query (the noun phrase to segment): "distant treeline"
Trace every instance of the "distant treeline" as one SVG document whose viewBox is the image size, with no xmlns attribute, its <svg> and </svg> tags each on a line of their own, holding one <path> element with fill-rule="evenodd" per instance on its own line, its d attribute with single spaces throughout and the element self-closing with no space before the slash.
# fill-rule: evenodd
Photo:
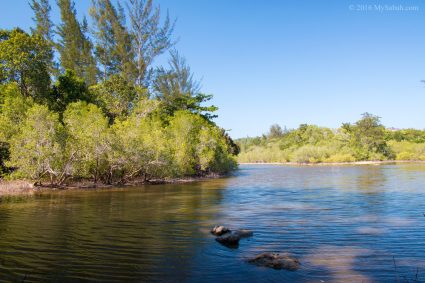
<svg viewBox="0 0 425 283">
<path fill-rule="evenodd" d="M 271 126 L 269 132 L 261 137 L 245 138 L 235 140 L 242 150 L 238 158 L 238 162 L 286 162 L 309 163 L 332 162 L 341 162 L 389 160 L 425 160 L 425 131 L 414 129 L 405 129 L 397 130 L 385 128 L 380 122 L 380 118 L 368 113 L 364 113 L 362 118 L 353 124 L 345 123 L 338 129 L 333 129 L 312 125 L 302 124 L 296 129 L 289 130 L 283 129 L 277 124 Z"/>
<path fill-rule="evenodd" d="M 85 17 L 82 21 L 78 21 L 74 2 L 70 0 L 56 0 L 61 17 L 60 23 L 53 23 L 50 19 L 51 6 L 48 0 L 31 0 L 30 5 L 34 13 L 34 26 L 29 33 L 17 28 L 10 30 L 0 30 L 0 178 L 22 178 L 59 185 L 78 180 L 89 180 L 106 183 L 125 183 L 137 178 L 147 180 L 161 178 L 227 173 L 236 167 L 235 155 L 240 151 L 237 146 L 227 134 L 212 121 L 217 107 L 202 105 L 213 96 L 201 93 L 199 83 L 195 80 L 187 63 L 173 47 L 172 34 L 175 22 L 167 16 L 162 19 L 160 9 L 149 0 L 131 0 L 127 1 L 93 0 L 89 13 L 93 24 L 89 26 Z M 156 57 L 170 50 L 169 66 L 152 67 Z"/>
</svg>

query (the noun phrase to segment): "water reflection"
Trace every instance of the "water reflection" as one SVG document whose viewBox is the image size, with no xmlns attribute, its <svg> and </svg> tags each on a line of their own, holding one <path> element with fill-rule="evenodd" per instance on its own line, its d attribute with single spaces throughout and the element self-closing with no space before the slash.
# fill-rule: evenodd
<svg viewBox="0 0 425 283">
<path fill-rule="evenodd" d="M 76 281 L 85 280 L 138 282 L 142 281 L 181 282 L 237 281 L 264 282 L 317 282 L 321 280 L 328 282 L 392 282 L 396 277 L 415 280 L 416 268 L 425 269 L 425 220 L 423 216 L 425 164 L 402 164 L 400 165 L 320 167 L 276 166 L 242 166 L 233 177 L 189 184 L 147 186 L 136 188 L 120 188 L 107 190 L 48 193 L 24 199 L 9 199 L 0 203 L 0 282 L 19 281 Z M 301 259 L 301 269 L 295 272 L 269 270 L 247 264 L 246 259 L 262 252 L 289 252 Z M 239 249 L 229 249 L 216 243 L 208 230 L 216 224 L 225 224 L 231 228 L 246 228 L 254 231 L 254 237 L 242 240 Z M 397 265 L 397 273 L 394 269 L 393 255 Z M 424 278 L 419 271 L 419 280 Z"/>
<path fill-rule="evenodd" d="M 373 251 L 364 248 L 348 247 L 342 247 L 327 245 L 313 250 L 310 254 L 305 257 L 305 261 L 309 266 L 310 270 L 318 267 L 328 271 L 326 278 L 326 282 L 374 282 L 374 280 L 358 271 L 359 268 L 362 264 L 362 259 L 366 259 L 372 255 L 373 255 Z"/>
<path fill-rule="evenodd" d="M 215 209 L 204 210 L 203 207 L 212 207 L 222 199 L 222 190 L 226 185 L 226 180 L 214 180 L 206 183 L 166 186 L 155 186 L 112 191 L 88 192 L 67 192 L 41 195 L 25 203 L 12 203 L 0 206 L 0 256 L 1 260 L 0 273 L 0 280 L 11 281 L 26 277 L 26 281 L 46 279 L 51 280 L 93 278 L 101 281 L 114 280 L 128 281 L 153 278 L 160 273 L 170 280 L 184 281 L 191 271 L 191 259 L 205 241 L 205 233 L 200 231 L 200 227 L 211 226 L 209 219 L 214 218 Z"/>
</svg>

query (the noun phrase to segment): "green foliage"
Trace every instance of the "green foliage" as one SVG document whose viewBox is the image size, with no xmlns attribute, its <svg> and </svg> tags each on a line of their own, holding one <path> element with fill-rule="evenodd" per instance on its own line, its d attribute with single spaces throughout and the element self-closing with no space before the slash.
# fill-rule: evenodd
<svg viewBox="0 0 425 283">
<path fill-rule="evenodd" d="M 241 152 L 238 156 L 238 162 L 249 163 L 253 162 L 254 163 L 259 162 L 270 163 L 279 162 L 277 163 L 288 162 L 291 160 L 290 154 L 292 153 L 291 150 L 286 149 L 282 150 L 279 147 L 278 143 L 274 142 L 269 143 L 263 145 L 261 144 L 254 145 L 247 141 L 245 145 L 237 141 L 241 146 Z M 243 140 L 249 140 L 249 138 Z"/>
<path fill-rule="evenodd" d="M 36 24 L 36 29 L 31 29 L 33 34 L 36 34 L 45 39 L 46 41 L 51 42 L 52 40 L 52 35 L 53 31 L 52 30 L 53 24 L 50 19 L 50 15 L 51 7 L 48 0 L 32 0 L 29 2 L 31 8 L 34 12 L 34 17 L 33 19 Z"/>
<path fill-rule="evenodd" d="M 168 130 L 170 137 L 171 143 L 170 147 L 172 148 L 174 155 L 174 161 L 177 175 L 181 176 L 199 174 L 210 171 L 222 173 L 227 172 L 234 168 L 235 164 L 222 131 L 213 126 L 204 118 L 197 114 L 193 114 L 187 111 L 177 111 L 170 123 Z"/>
<path fill-rule="evenodd" d="M 229 146 L 228 140 L 223 135 L 223 131 L 216 127 L 209 125 L 204 125 L 201 129 L 199 133 L 199 142 L 196 148 L 196 155 L 199 157 L 198 168 L 201 172 L 213 172 L 222 174 L 227 173 L 235 169 L 237 165 L 233 157 L 233 150 L 232 145 Z"/>
<path fill-rule="evenodd" d="M 30 96 L 36 99 L 41 100 L 44 96 L 48 94 L 48 89 L 50 84 L 50 80 L 47 63 L 51 57 L 51 49 L 48 43 L 41 37 L 37 35 L 29 35 L 20 29 L 15 29 L 11 31 L 0 30 L 0 82 L 4 83 L 17 82 L 19 86 L 21 94 L 25 96 Z"/>
<path fill-rule="evenodd" d="M 189 67 L 184 59 L 175 51 L 171 52 L 170 69 L 168 70 L 161 67 L 157 69 L 155 79 L 153 82 L 153 87 L 157 97 L 163 104 L 163 110 L 166 116 L 172 116 L 176 111 L 183 110 L 187 110 L 193 113 L 199 114 L 210 120 L 216 117 L 216 115 L 211 114 L 219 109 L 215 106 L 202 106 L 202 104 L 212 99 L 212 95 L 207 95 L 199 92 L 200 88 L 199 83 L 195 81 Z"/>
<path fill-rule="evenodd" d="M 330 156 L 323 161 L 323 162 L 338 163 L 352 162 L 356 161 L 355 157 L 350 153 L 346 153 L 342 152 L 340 153 L 336 153 Z"/>
<path fill-rule="evenodd" d="M 20 131 L 20 126 L 26 118 L 26 113 L 33 103 L 31 98 L 21 96 L 17 83 L 8 83 L 10 84 L 0 85 L 0 178 L 5 174 L 11 171 L 6 165 L 6 164 L 10 157 L 10 140 Z"/>
<path fill-rule="evenodd" d="M 27 97 L 20 95 L 19 87 L 17 83 L 8 83 L 10 84 L 1 85 L 0 88 L 0 141 L 7 142 L 15 135 L 19 132 L 19 127 L 27 117 L 27 110 L 33 106 L 33 100 L 29 97 Z"/>
<path fill-rule="evenodd" d="M 369 159 L 373 156 L 376 158 L 381 159 L 394 158 L 393 154 L 387 144 L 385 138 L 385 128 L 380 122 L 380 118 L 376 116 L 369 113 L 364 113 L 362 118 L 353 125 L 344 125 L 343 128 L 350 134 L 351 138 L 350 143 L 355 148 L 356 152 L 356 158 L 360 160 Z"/>
<path fill-rule="evenodd" d="M 13 136 L 10 141 L 10 150 L 11 154 L 8 166 L 19 168 L 14 174 L 18 177 L 39 181 L 48 174 L 49 179 L 53 181 L 54 177 L 58 175 L 60 164 L 60 157 L 62 152 L 61 141 L 62 126 L 59 122 L 58 114 L 49 111 L 47 106 L 39 105 L 36 104 L 28 110 L 26 117 L 21 126 L 18 133 Z"/>
<path fill-rule="evenodd" d="M 416 143 L 425 143 L 425 131 L 416 129 L 401 129 L 403 130 L 388 131 L 387 129 L 387 140 L 404 141 L 408 141 Z"/>
<path fill-rule="evenodd" d="M 75 175 L 87 178 L 92 177 L 96 183 L 102 171 L 107 165 L 107 154 L 110 149 L 108 138 L 108 121 L 99 107 L 92 104 L 88 104 L 84 102 L 76 102 L 69 104 L 64 114 L 63 119 L 67 133 L 67 140 L 66 149 L 67 159 L 72 163 L 70 175 Z"/>
<path fill-rule="evenodd" d="M 425 131 L 412 129 L 400 130 L 387 130 L 380 122 L 379 117 L 365 113 L 360 120 L 353 124 L 345 123 L 339 129 L 333 130 L 312 125 L 301 124 L 298 129 L 286 131 L 279 137 L 272 135 L 250 138 L 236 140 L 242 150 L 238 158 L 238 162 L 285 162 L 308 163 L 331 162 L 348 162 L 370 160 L 425 160 L 425 138 Z"/>
<path fill-rule="evenodd" d="M 240 153 L 240 148 L 238 144 L 234 141 L 224 129 L 223 130 L 222 128 L 221 133 L 225 140 L 228 147 L 228 151 L 231 155 L 236 156 Z"/>
<path fill-rule="evenodd" d="M 399 160 L 425 160 L 425 143 L 420 143 L 404 140 L 400 141 L 394 140 L 390 141 L 389 140 L 389 145 L 396 155 L 396 159 Z"/>
<path fill-rule="evenodd" d="M 101 107 L 111 120 L 113 120 L 118 117 L 126 117 L 130 113 L 134 106 L 134 103 L 143 97 L 147 96 L 146 90 L 132 84 L 120 75 L 111 75 L 107 80 L 92 87 L 91 90 L 94 94 L 97 100 L 97 104 Z"/>
<path fill-rule="evenodd" d="M 154 7 L 152 0 L 129 0 L 127 8 L 130 18 L 130 34 L 132 41 L 133 54 L 135 55 L 136 77 L 136 84 L 140 86 L 149 86 L 151 82 L 149 81 L 151 72 L 149 68 L 156 57 L 164 52 L 174 45 L 171 39 L 171 36 L 174 29 L 174 23 L 170 19 L 168 13 L 161 26 L 160 7 L 158 6 Z"/>
<path fill-rule="evenodd" d="M 127 7 L 131 25 L 126 24 L 124 10 L 119 1 L 103 0 L 92 0 L 93 6 L 90 11 L 93 21 L 93 43 L 88 35 L 89 27 L 86 18 L 78 22 L 74 0 L 56 0 L 62 20 L 56 26 L 50 19 L 51 8 L 48 0 L 30 0 L 29 4 L 33 11 L 35 24 L 30 35 L 19 29 L 9 30 L 0 30 L 0 178 L 6 173 L 17 178 L 27 178 L 39 183 L 48 181 L 53 185 L 63 185 L 69 181 L 88 180 L 107 183 L 126 183 L 135 180 L 149 180 L 230 172 L 237 166 L 234 157 L 241 149 L 223 129 L 216 126 L 211 120 L 218 107 L 202 105 L 213 97 L 200 92 L 199 83 L 195 81 L 189 67 L 176 51 L 171 53 L 170 69 L 159 67 L 154 77 L 151 65 L 154 59 L 174 45 L 171 36 L 174 26 L 167 15 L 162 21 L 159 6 L 154 5 L 152 0 L 130 0 Z"/>
<path fill-rule="evenodd" d="M 52 87 L 50 95 L 47 102 L 50 106 L 51 109 L 57 112 L 62 113 L 64 112 L 68 104 L 79 101 L 93 102 L 93 98 L 88 89 L 84 80 L 76 76 L 72 70 L 66 70 L 65 74 L 59 76 L 54 86 Z"/>
<path fill-rule="evenodd" d="M 330 152 L 329 148 L 321 146 L 305 145 L 297 149 L 292 153 L 292 156 L 291 161 L 293 161 L 299 163 L 315 163 L 322 162 L 326 159 L 331 155 Z"/>
<path fill-rule="evenodd" d="M 196 151 L 196 146 L 199 142 L 199 138 L 198 133 L 205 122 L 200 116 L 192 115 L 186 111 L 180 111 L 175 113 L 168 129 L 172 142 L 171 146 L 173 150 L 175 159 L 174 161 L 178 170 L 177 175 L 194 175 L 196 171 L 197 160 Z"/>
<path fill-rule="evenodd" d="M 0 180 L 4 174 L 7 173 L 8 173 L 9 169 L 6 165 L 6 163 L 9 159 L 10 157 L 10 153 L 9 144 L 5 142 L 1 142 L 0 140 Z"/>
<path fill-rule="evenodd" d="M 172 153 L 168 145 L 167 134 L 160 121 L 157 116 L 151 116 L 148 112 L 140 111 L 136 111 L 127 119 L 123 121 L 118 121 L 112 126 L 113 134 L 113 154 L 111 157 L 111 169 L 119 169 L 113 171 L 115 175 L 121 178 L 123 183 L 124 182 L 138 176 L 142 176 L 146 180 L 153 178 L 161 178 L 172 175 Z M 139 106 L 138 110 L 141 110 Z"/>
<path fill-rule="evenodd" d="M 107 80 L 110 75 L 119 74 L 125 77 L 125 80 L 134 81 L 135 69 L 133 58 L 131 37 L 125 26 L 125 18 L 123 10 L 118 1 L 118 9 L 113 5 L 110 0 L 92 0 L 93 5 L 90 10 L 90 15 L 92 16 L 95 26 L 95 34 L 97 41 L 95 49 L 95 55 L 102 66 L 101 71 L 103 80 Z"/>
<path fill-rule="evenodd" d="M 59 36 L 59 40 L 56 45 L 58 51 L 60 55 L 62 70 L 73 70 L 78 77 L 84 78 L 88 85 L 92 85 L 96 83 L 97 69 L 96 64 L 92 52 L 92 43 L 86 34 L 88 29 L 86 21 L 79 23 L 76 16 L 76 12 L 73 1 L 69 0 L 59 0 L 57 1 L 61 14 L 61 19 L 62 23 L 57 27 L 57 35 Z"/>
<path fill-rule="evenodd" d="M 48 53 L 45 59 L 45 65 L 47 66 L 48 72 L 52 75 L 57 76 L 58 74 L 57 64 L 54 60 L 54 54 L 53 49 L 54 45 L 53 38 L 53 29 L 54 25 L 50 18 L 51 7 L 48 0 L 30 0 L 29 4 L 34 13 L 33 21 L 35 22 L 36 26 L 35 28 L 31 28 L 32 35 L 36 35 L 44 40 L 46 45 L 46 49 Z"/>
<path fill-rule="evenodd" d="M 270 127 L 268 135 L 268 138 L 272 139 L 275 138 L 279 138 L 283 136 L 284 132 L 280 125 L 276 124 L 274 124 L 271 126 Z"/>
</svg>

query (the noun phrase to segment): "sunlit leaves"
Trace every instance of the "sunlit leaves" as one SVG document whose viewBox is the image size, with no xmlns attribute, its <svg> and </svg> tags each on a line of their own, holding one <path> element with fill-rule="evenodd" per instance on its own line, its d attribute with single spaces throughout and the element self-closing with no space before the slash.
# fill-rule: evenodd
<svg viewBox="0 0 425 283">
<path fill-rule="evenodd" d="M 60 173 L 60 157 L 62 153 L 62 148 L 60 144 L 62 130 L 62 126 L 59 122 L 58 114 L 49 111 L 47 106 L 39 105 L 35 105 L 28 110 L 26 119 L 24 120 L 19 132 L 13 136 L 10 142 L 11 146 L 11 159 L 8 166 L 20 168 L 16 173 L 19 176 L 26 177 L 38 181 L 43 177 L 48 176 L 52 179 Z"/>
</svg>

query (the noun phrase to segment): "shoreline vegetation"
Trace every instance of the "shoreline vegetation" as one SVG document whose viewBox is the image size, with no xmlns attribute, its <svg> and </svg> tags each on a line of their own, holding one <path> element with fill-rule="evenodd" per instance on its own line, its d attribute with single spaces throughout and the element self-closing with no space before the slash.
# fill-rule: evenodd
<svg viewBox="0 0 425 283">
<path fill-rule="evenodd" d="M 168 184 L 177 184 L 197 182 L 205 180 L 228 177 L 230 174 L 211 174 L 204 176 L 196 176 L 180 178 L 159 179 L 147 181 L 141 179 L 137 179 L 125 184 L 109 184 L 101 183 L 95 184 L 89 180 L 85 180 L 60 186 L 54 185 L 52 186 L 47 184 L 35 186 L 33 182 L 22 180 L 0 180 L 0 197 L 15 196 L 33 195 L 39 193 L 61 191 L 80 191 L 101 189 L 133 187 L 149 185 Z M 318 167 L 349 166 L 369 165 L 376 166 L 388 164 L 410 164 L 421 163 L 425 164 L 425 160 L 375 160 L 373 161 L 332 162 L 314 163 L 280 162 L 242 162 L 237 164 L 242 165 L 269 165 Z"/>
<path fill-rule="evenodd" d="M 75 2 L 71 0 L 59 0 L 54 2 L 60 12 L 60 20 L 54 24 L 50 17 L 51 7 L 48 0 L 32 0 L 28 1 L 34 13 L 33 19 L 35 23 L 30 32 L 18 28 L 0 31 L 0 184 L 6 192 L 30 191 L 40 187 L 60 188 L 121 186 L 136 183 L 155 183 L 197 179 L 228 174 L 237 168 L 236 156 L 240 150 L 225 130 L 214 122 L 216 106 L 206 104 L 212 99 L 212 95 L 203 93 L 188 64 L 175 48 L 173 33 L 175 20 L 160 11 L 160 7 L 151 1 L 137 0 L 128 1 L 94 0 L 88 14 L 91 18 L 91 25 L 76 12 Z M 167 66 L 159 66 L 153 61 L 168 54 L 169 61 Z"/>
<path fill-rule="evenodd" d="M 425 161 L 425 130 L 411 129 L 401 129 L 387 128 L 382 125 L 378 116 L 368 113 L 364 113 L 361 119 L 354 123 L 343 123 L 339 129 L 333 129 L 314 125 L 302 124 L 296 129 L 283 129 L 277 124 L 271 126 L 269 132 L 259 137 L 248 137 L 235 140 L 241 149 L 237 159 L 239 163 L 277 163 L 298 165 L 303 164 L 369 164 L 381 162 L 406 162 Z"/>
<path fill-rule="evenodd" d="M 330 162 L 312 163 L 308 163 L 286 162 L 247 162 L 237 163 L 240 165 L 277 165 L 300 166 L 332 166 L 355 165 L 377 165 L 386 164 L 409 163 L 424 163 L 425 165 L 425 160 L 377 160 L 373 161 L 362 161 L 340 162 Z"/>
<path fill-rule="evenodd" d="M 203 176 L 196 176 L 176 178 L 158 179 L 147 181 L 140 179 L 136 179 L 124 184 L 113 184 L 99 183 L 95 184 L 90 180 L 84 180 L 64 185 L 51 185 L 47 184 L 35 185 L 34 182 L 23 180 L 0 180 L 0 201 L 2 197 L 32 195 L 45 192 L 66 191 L 80 191 L 101 189 L 118 188 L 133 187 L 149 185 L 170 184 L 178 184 L 191 183 L 205 180 L 228 177 L 228 174 L 211 174 Z"/>
</svg>

